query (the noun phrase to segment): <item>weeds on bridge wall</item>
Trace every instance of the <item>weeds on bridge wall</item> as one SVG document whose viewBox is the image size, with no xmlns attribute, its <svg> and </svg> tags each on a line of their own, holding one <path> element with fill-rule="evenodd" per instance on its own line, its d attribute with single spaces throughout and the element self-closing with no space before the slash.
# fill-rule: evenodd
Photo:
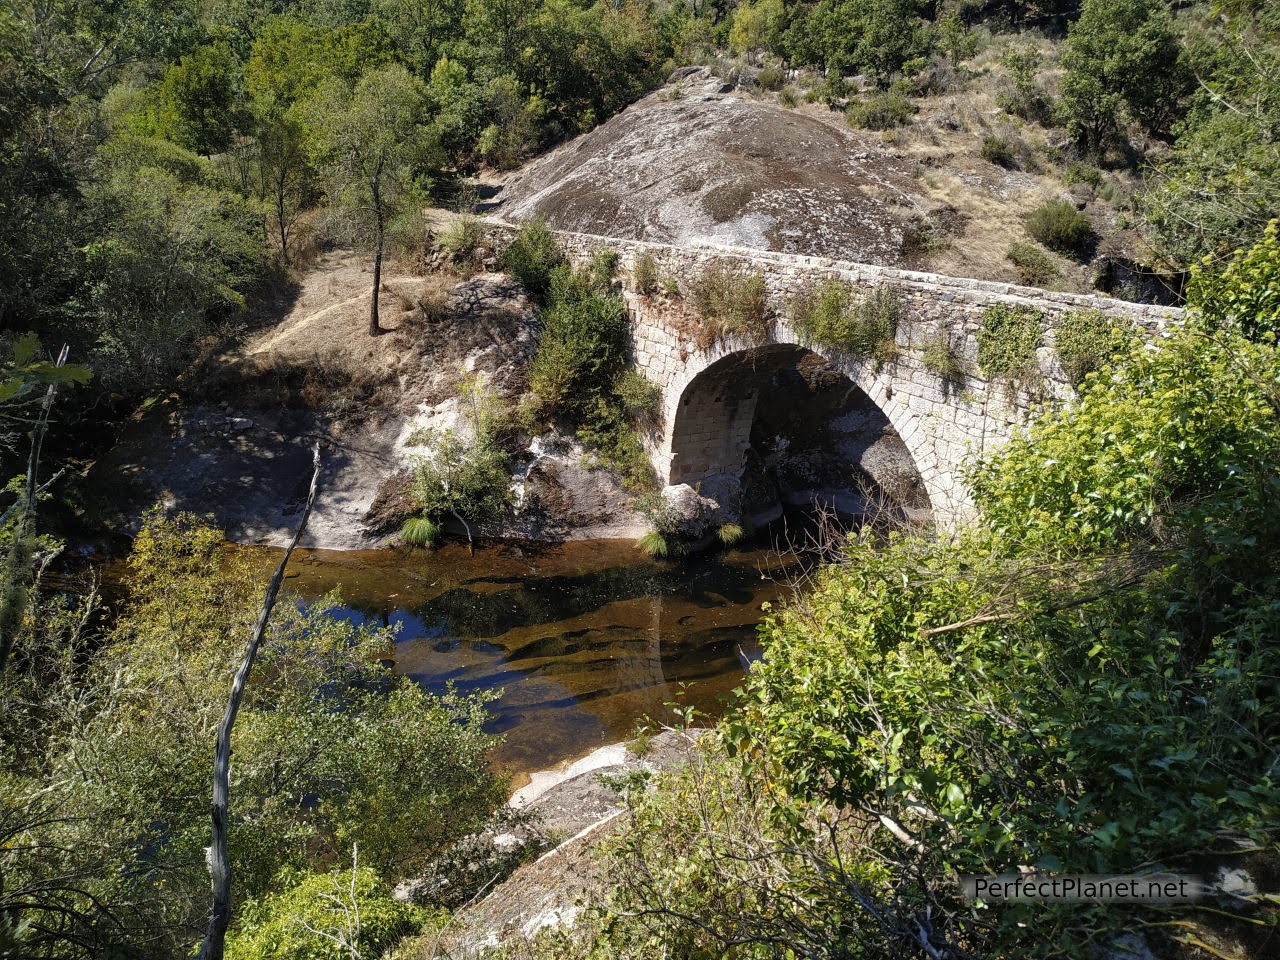
<svg viewBox="0 0 1280 960">
<path fill-rule="evenodd" d="M 1006 387 L 1015 390 L 1029 387 L 1039 376 L 1037 352 L 1042 336 L 1044 314 L 1033 308 L 994 303 L 983 312 L 983 324 L 977 336 L 978 365 L 983 375 L 990 381 L 1003 383 Z"/>
<path fill-rule="evenodd" d="M 1111 317 L 1095 309 L 1068 313 L 1054 329 L 1058 359 L 1064 373 L 1074 387 L 1082 384 L 1087 374 L 1099 370 L 1118 354 L 1125 353 L 1134 340 L 1135 330 L 1131 318 Z"/>
<path fill-rule="evenodd" d="M 790 311 L 794 328 L 805 341 L 831 351 L 874 360 L 878 365 L 897 357 L 896 333 L 903 311 L 903 301 L 899 293 L 886 286 L 879 286 L 864 298 L 860 298 L 846 285 L 834 280 L 826 280 L 791 299 Z"/>
<path fill-rule="evenodd" d="M 698 346 L 703 349 L 728 336 L 738 337 L 754 345 L 762 344 L 768 333 L 768 325 L 771 317 L 764 278 L 760 272 L 747 274 L 727 262 L 717 261 L 707 265 L 691 285 L 691 301 L 702 322 Z"/>
</svg>

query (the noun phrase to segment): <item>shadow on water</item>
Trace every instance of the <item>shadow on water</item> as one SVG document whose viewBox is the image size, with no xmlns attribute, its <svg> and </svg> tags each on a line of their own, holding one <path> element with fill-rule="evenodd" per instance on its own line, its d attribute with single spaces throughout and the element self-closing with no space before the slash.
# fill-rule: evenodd
<svg viewBox="0 0 1280 960">
<path fill-rule="evenodd" d="M 631 541 L 593 541 L 532 548 L 503 545 L 483 547 L 472 557 L 458 544 L 433 552 L 393 550 L 345 552 L 297 551 L 289 570 L 290 587 L 304 598 L 316 598 L 338 587 L 344 599 L 343 615 L 357 622 L 373 621 L 398 628 L 395 668 L 436 692 L 453 683 L 459 690 L 501 690 L 490 729 L 505 736 L 494 760 L 517 776 L 579 756 L 603 744 L 629 737 L 642 719 L 673 720 L 668 704 L 679 701 L 714 715 L 743 677 L 742 658 L 758 656 L 756 629 L 764 604 L 787 594 L 788 566 L 771 550 L 746 548 L 674 562 L 643 559 Z M 246 547 L 262 555 L 265 565 L 279 552 Z"/>
</svg>

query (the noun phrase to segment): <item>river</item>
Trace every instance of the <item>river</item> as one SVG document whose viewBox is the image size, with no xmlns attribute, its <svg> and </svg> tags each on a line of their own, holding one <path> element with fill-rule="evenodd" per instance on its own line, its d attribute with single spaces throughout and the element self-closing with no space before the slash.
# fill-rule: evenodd
<svg viewBox="0 0 1280 960">
<path fill-rule="evenodd" d="M 795 559 L 763 546 L 745 546 L 676 561 L 645 558 L 632 541 L 600 540 L 551 545 L 511 543 L 481 546 L 472 557 L 464 545 L 450 544 L 437 550 L 296 551 L 288 569 L 288 589 L 308 600 L 338 588 L 343 600 L 342 614 L 357 622 L 374 621 L 396 627 L 395 668 L 435 691 L 452 682 L 461 690 L 501 690 L 489 729 L 505 738 L 494 754 L 495 763 L 520 781 L 529 773 L 584 755 L 598 746 L 632 737 L 640 723 L 672 721 L 669 703 L 680 702 L 715 717 L 743 676 L 743 659 L 760 655 L 755 631 L 765 605 L 789 594 Z M 278 549 L 244 547 L 261 557 L 264 568 L 278 561 Z"/>
</svg>

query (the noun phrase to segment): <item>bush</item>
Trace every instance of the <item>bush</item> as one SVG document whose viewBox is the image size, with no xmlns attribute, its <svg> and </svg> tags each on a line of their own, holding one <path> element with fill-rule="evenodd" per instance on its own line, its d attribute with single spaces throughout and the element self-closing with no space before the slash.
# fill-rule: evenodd
<svg viewBox="0 0 1280 960">
<path fill-rule="evenodd" d="M 1127 318 L 1108 316 L 1099 310 L 1069 312 L 1055 327 L 1056 348 L 1060 364 L 1069 381 L 1078 387 L 1089 373 L 1098 370 L 1128 348 L 1134 337 L 1133 322 Z"/>
<path fill-rule="evenodd" d="M 1075 161 L 1068 165 L 1062 176 L 1062 180 L 1065 185 L 1070 186 L 1081 184 L 1086 185 L 1098 190 L 1103 185 L 1103 175 L 1099 169 L 1086 163 Z"/>
<path fill-rule="evenodd" d="M 578 439 L 590 453 L 586 460 L 587 467 L 603 466 L 615 470 L 621 477 L 625 488 L 636 493 L 653 489 L 655 485 L 654 472 L 635 425 L 622 408 L 613 398 L 597 397 L 578 431 Z"/>
<path fill-rule="evenodd" d="M 618 266 L 618 254 L 614 251 L 606 248 L 602 248 L 595 251 L 587 271 L 588 282 L 598 290 L 607 290 L 612 287 Z"/>
<path fill-rule="evenodd" d="M 226 943 L 226 960 L 347 960 L 353 955 L 377 957 L 407 935 L 421 930 L 432 918 L 428 911 L 396 899 L 388 885 L 370 868 L 355 868 L 328 873 L 303 875 L 288 891 L 259 902 L 249 901 L 242 906 L 242 917 Z"/>
<path fill-rule="evenodd" d="M 1038 83 L 1037 76 L 1041 62 L 1041 55 L 1033 47 L 1023 49 L 1008 49 L 1001 58 L 1001 63 L 1009 74 L 1013 89 L 1012 94 L 999 96 L 996 100 L 1001 108 L 1024 119 L 1046 124 L 1051 119 L 1053 111 L 1052 102 Z"/>
<path fill-rule="evenodd" d="M 984 137 L 981 152 L 982 157 L 992 163 L 1005 168 L 1013 168 L 1015 164 L 1015 157 L 1007 140 L 995 135 L 988 135 Z"/>
<path fill-rule="evenodd" d="M 691 286 L 693 305 L 701 317 L 708 343 L 726 336 L 737 336 L 753 344 L 763 343 L 768 331 L 769 311 L 764 277 L 758 272 L 745 274 L 729 264 L 718 262 L 708 265 Z"/>
<path fill-rule="evenodd" d="M 801 294 L 792 301 L 791 310 L 796 331 L 804 340 L 828 349 L 882 362 L 893 358 L 897 351 L 895 337 L 902 310 L 901 297 L 888 286 L 877 287 L 866 299 L 858 300 L 850 289 L 837 281 L 827 280 L 816 289 Z"/>
<path fill-rule="evenodd" d="M 786 73 L 783 69 L 776 67 L 767 67 L 758 73 L 757 80 L 762 89 L 772 92 L 778 92 L 783 88 L 786 82 Z"/>
<path fill-rule="evenodd" d="M 789 108 L 797 107 L 798 99 L 794 90 L 790 87 L 784 87 L 780 92 L 779 97 L 783 105 Z"/>
<path fill-rule="evenodd" d="M 963 366 L 959 357 L 953 349 L 949 339 L 945 333 L 940 333 L 937 337 L 924 345 L 921 352 L 921 362 L 930 370 L 945 380 L 952 381 L 960 379 L 964 373 Z"/>
<path fill-rule="evenodd" d="M 909 122 L 916 109 L 903 90 L 896 86 L 889 90 L 874 93 L 868 99 L 851 101 L 846 108 L 846 118 L 849 124 L 856 128 L 874 130 L 885 130 L 904 125 Z"/>
<path fill-rule="evenodd" d="M 651 422 L 657 418 L 662 394 L 661 389 L 638 370 L 626 369 L 615 381 L 613 387 L 619 403 L 628 417 L 637 422 Z"/>
<path fill-rule="evenodd" d="M 636 292 L 645 296 L 649 296 L 655 293 L 659 286 L 656 263 L 652 255 L 647 252 L 641 252 L 636 258 L 633 270 L 633 278 Z"/>
<path fill-rule="evenodd" d="M 438 246 L 454 263 L 462 265 L 473 265 L 479 258 L 479 252 L 483 244 L 485 236 L 484 226 L 476 216 L 463 215 L 447 228 L 438 238 Z"/>
<path fill-rule="evenodd" d="M 1018 271 L 1020 283 L 1036 287 L 1047 287 L 1060 278 L 1058 269 L 1051 256 L 1040 248 L 1029 243 L 1015 242 L 1009 246 L 1006 255 L 1007 259 L 1014 264 Z"/>
<path fill-rule="evenodd" d="M 983 324 L 977 336 L 978 367 L 988 380 L 1001 381 L 1014 386 L 1024 386 L 1038 373 L 1037 352 L 1042 334 L 1043 314 L 1032 308 L 998 304 L 987 308 L 983 315 Z"/>
<path fill-rule="evenodd" d="M 503 254 L 503 265 L 507 272 L 519 281 L 536 301 L 542 302 L 549 294 L 553 272 L 565 263 L 565 257 L 553 232 L 545 220 L 535 219 L 523 224 Z"/>
<path fill-rule="evenodd" d="M 547 304 L 541 312 L 542 329 L 538 349 L 530 369 L 530 387 L 548 413 L 565 413 L 579 419 L 593 408 L 594 401 L 613 381 L 625 364 L 627 321 L 624 304 L 618 295 L 597 289 L 589 278 L 561 266 L 551 281 Z"/>
<path fill-rule="evenodd" d="M 1070 202 L 1063 200 L 1057 200 L 1044 205 L 1031 213 L 1027 220 L 1028 231 L 1033 238 L 1052 250 L 1070 256 L 1083 257 L 1088 254 L 1096 238 L 1091 221 Z"/>
</svg>

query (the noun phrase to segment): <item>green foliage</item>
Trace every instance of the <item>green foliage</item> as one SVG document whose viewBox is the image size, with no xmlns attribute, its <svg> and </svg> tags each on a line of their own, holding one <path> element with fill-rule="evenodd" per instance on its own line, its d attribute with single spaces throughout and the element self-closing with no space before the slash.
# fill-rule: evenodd
<svg viewBox="0 0 1280 960">
<path fill-rule="evenodd" d="M 68 386 L 87 383 L 92 377 L 92 370 L 83 364 L 67 364 L 59 365 L 42 357 L 42 343 L 35 334 L 30 332 L 15 339 L 6 355 L 0 355 L 0 411 L 7 404 L 16 404 L 30 398 L 37 392 L 42 394 L 51 386 Z"/>
<path fill-rule="evenodd" d="M 737 543 L 742 540 L 745 534 L 744 530 L 739 524 L 733 523 L 726 523 L 721 525 L 717 529 L 717 537 L 722 544 L 729 546 Z"/>
<path fill-rule="evenodd" d="M 830 350 L 873 359 L 878 362 L 890 361 L 897 355 L 896 334 L 903 310 L 902 298 L 889 286 L 879 286 L 864 298 L 859 298 L 845 284 L 829 279 L 814 289 L 803 292 L 792 300 L 790 307 L 796 332 L 806 341 Z"/>
<path fill-rule="evenodd" d="M 1280 221 L 1272 220 L 1267 226 L 1261 239 L 1247 250 L 1238 251 L 1222 266 L 1207 260 L 1194 271 L 1188 287 L 1188 304 L 1199 311 L 1208 322 L 1219 328 L 1234 330 L 1254 340 L 1280 332 Z"/>
<path fill-rule="evenodd" d="M 1128 355 L 1134 339 L 1133 323 L 1126 318 L 1113 317 L 1095 310 L 1069 312 L 1055 326 L 1054 335 L 1059 362 L 1069 381 L 1078 387 L 1089 373 L 1100 370 L 1118 356 Z"/>
<path fill-rule="evenodd" d="M 758 272 L 747 274 L 729 263 L 716 261 L 707 265 L 691 284 L 691 301 L 702 320 L 703 330 L 708 342 L 729 336 L 741 338 L 752 344 L 761 344 L 767 335 L 770 312 L 763 275 Z"/>
<path fill-rule="evenodd" d="M 463 215 L 453 222 L 440 236 L 438 240 L 439 246 L 454 263 L 466 265 L 474 264 L 485 239 L 485 229 L 479 218 L 469 215 Z"/>
<path fill-rule="evenodd" d="M 672 548 L 666 536 L 657 530 L 649 530 L 641 536 L 637 542 L 638 548 L 647 555 L 651 557 L 665 558 L 671 554 Z"/>
<path fill-rule="evenodd" d="M 784 42 L 785 50 L 797 64 L 819 67 L 840 75 L 848 73 L 865 73 L 874 77 L 884 86 L 910 62 L 927 55 L 930 48 L 930 32 L 921 17 L 924 5 L 913 0 L 822 0 L 792 19 Z"/>
<path fill-rule="evenodd" d="M 946 381 L 957 381 L 964 376 L 964 368 L 960 358 L 952 347 L 949 339 L 945 333 L 940 333 L 937 337 L 925 343 L 921 352 L 921 362 L 930 370 Z"/>
<path fill-rule="evenodd" d="M 1080 17 L 1071 27 L 1061 62 L 1064 68 L 1059 108 L 1063 120 L 1078 141 L 1097 154 L 1119 135 L 1130 119 L 1153 131 L 1166 130 L 1188 85 L 1189 77 L 1180 60 L 1180 44 L 1166 5 L 1160 0 L 1139 0 L 1119 5 L 1106 0 L 1084 0 Z"/>
<path fill-rule="evenodd" d="M 1009 75 L 1013 89 L 1012 94 L 998 97 L 999 105 L 1009 112 L 1024 119 L 1043 123 L 1048 121 L 1052 114 L 1052 104 L 1037 80 L 1042 60 L 1040 52 L 1032 46 L 1022 47 L 1011 47 L 1001 56 L 1001 63 Z"/>
<path fill-rule="evenodd" d="M 916 109 L 902 88 L 896 85 L 886 91 L 876 91 L 864 99 L 851 100 L 846 109 L 845 116 L 850 125 L 857 128 L 876 130 L 885 130 L 904 125 L 909 122 Z"/>
<path fill-rule="evenodd" d="M 1080 258 L 1087 255 L 1096 238 L 1090 219 L 1067 200 L 1055 200 L 1040 207 L 1027 216 L 1027 229 L 1032 237 L 1050 249 L 1063 254 Z"/>
<path fill-rule="evenodd" d="M 982 157 L 992 163 L 1007 168 L 1015 167 L 1015 158 L 1008 142 L 1003 138 L 993 135 L 986 135 L 983 140 L 981 151 Z"/>
<path fill-rule="evenodd" d="M 651 253 L 643 252 L 637 255 L 633 269 L 633 279 L 636 291 L 643 296 L 650 296 L 657 292 L 659 286 L 656 263 Z"/>
<path fill-rule="evenodd" d="M 935 43 L 939 51 L 945 55 L 953 68 L 958 67 L 961 62 L 974 56 L 977 51 L 978 39 L 964 22 L 957 10 L 952 9 L 938 19 L 935 25 Z"/>
<path fill-rule="evenodd" d="M 71 617 L 87 623 L 94 609 L 44 607 L 32 650 L 42 658 L 39 689 L 6 674 L 0 684 L 6 718 L 5 743 L 22 742 L 21 764 L 6 745 L 0 783 L 6 809 L 35 812 L 20 859 L 1 852 L 8 890 L 27 890 L 43 876 L 69 878 L 42 927 L 67 933 L 65 944 L 88 944 L 91 954 L 69 947 L 55 956 L 128 955 L 135 948 L 157 959 L 190 956 L 192 934 L 208 917 L 208 880 L 204 854 L 209 835 L 210 745 L 226 704 L 227 688 L 261 604 L 262 576 L 254 557 L 225 549 L 222 533 L 185 514 L 168 520 L 152 513 L 135 540 L 123 586 L 126 593 L 104 635 L 52 657 Z M 381 665 L 395 638 L 390 630 L 357 625 L 335 611 L 336 596 L 305 606 L 287 600 L 278 604 L 236 724 L 230 847 L 238 900 L 264 899 L 291 870 L 323 870 L 358 844 L 362 864 L 390 880 L 409 875 L 446 846 L 476 829 L 502 799 L 504 787 L 485 767 L 493 739 L 483 732 L 485 697 L 435 696 Z M 62 908 L 87 919 L 77 938 Z M 46 915 L 33 904 L 32 919 Z"/>
<path fill-rule="evenodd" d="M 424 438 L 432 449 L 429 455 L 418 459 L 415 465 L 412 493 L 424 517 L 437 522 L 449 514 L 469 521 L 491 520 L 501 516 L 512 501 L 508 457 L 485 433 L 466 441 L 451 430 Z"/>
<path fill-rule="evenodd" d="M 505 270 L 518 280 L 535 300 L 540 302 L 546 299 L 551 291 L 553 273 L 565 263 L 565 257 L 553 232 L 545 220 L 533 219 L 523 224 L 503 254 L 503 265 Z"/>
<path fill-rule="evenodd" d="M 786 82 L 786 72 L 779 67 L 766 67 L 757 76 L 757 80 L 762 89 L 772 92 L 781 91 Z"/>
<path fill-rule="evenodd" d="M 239 107 L 238 66 L 231 51 L 223 45 L 209 45 L 198 49 L 167 69 L 159 82 L 146 95 L 147 126 L 153 134 L 201 154 L 208 155 L 226 150 L 240 127 L 246 126 L 243 110 Z"/>
<path fill-rule="evenodd" d="M 121 166 L 106 171 L 85 197 L 86 208 L 105 225 L 98 238 L 82 250 L 89 279 L 81 302 L 91 317 L 95 342 L 90 362 L 106 388 L 136 392 L 177 373 L 191 358 L 195 344 L 211 331 L 213 318 L 244 303 L 242 291 L 262 270 L 261 227 L 253 207 L 227 191 L 184 181 L 158 167 Z"/>
<path fill-rule="evenodd" d="M 627 317 L 620 296 L 596 288 L 587 276 L 574 273 L 566 266 L 559 266 L 549 280 L 549 291 L 546 304 L 540 313 L 541 329 L 538 350 L 530 370 L 530 387 L 546 411 L 580 418 L 593 409 L 595 401 L 623 370 L 626 358 Z"/>
<path fill-rule="evenodd" d="M 660 411 L 661 389 L 638 370 L 627 368 L 614 381 L 614 390 L 622 409 L 633 421 L 641 423 L 650 423 L 656 420 Z"/>
<path fill-rule="evenodd" d="M 1172 149 L 1154 161 L 1148 189 L 1138 197 L 1147 232 L 1161 262 L 1174 270 L 1189 270 L 1206 257 L 1220 258 L 1257 242 L 1276 209 L 1268 199 L 1280 194 L 1280 99 L 1274 79 L 1280 69 L 1280 27 L 1269 5 L 1225 4 L 1196 23 L 1203 39 L 1193 47 L 1195 72 L 1204 84 L 1192 110 L 1174 127 L 1177 138 Z"/>
<path fill-rule="evenodd" d="M 354 866 L 350 869 L 321 874 L 302 874 L 287 890 L 263 900 L 244 903 L 243 916 L 227 941 L 227 960 L 348 960 L 353 956 L 379 956 L 406 935 L 419 931 L 432 917 L 423 909 L 397 900 L 389 887 L 372 869 Z"/>
<path fill-rule="evenodd" d="M 1014 387 L 1023 387 L 1038 375 L 1037 350 L 1041 341 L 1044 316 L 1032 308 L 998 304 L 987 307 L 983 315 L 983 324 L 977 335 L 977 362 L 982 374 L 989 380 L 1003 382 Z"/>
<path fill-rule="evenodd" d="M 1017 269 L 1021 284 L 1037 287 L 1049 287 L 1060 279 L 1060 272 L 1052 257 L 1041 248 L 1032 244 L 1016 241 L 1009 246 L 1005 256 Z"/>
<path fill-rule="evenodd" d="M 439 539 L 442 531 L 439 524 L 426 517 L 417 516 L 411 518 L 404 523 L 400 532 L 400 540 L 408 545 L 433 546 Z"/>
</svg>

